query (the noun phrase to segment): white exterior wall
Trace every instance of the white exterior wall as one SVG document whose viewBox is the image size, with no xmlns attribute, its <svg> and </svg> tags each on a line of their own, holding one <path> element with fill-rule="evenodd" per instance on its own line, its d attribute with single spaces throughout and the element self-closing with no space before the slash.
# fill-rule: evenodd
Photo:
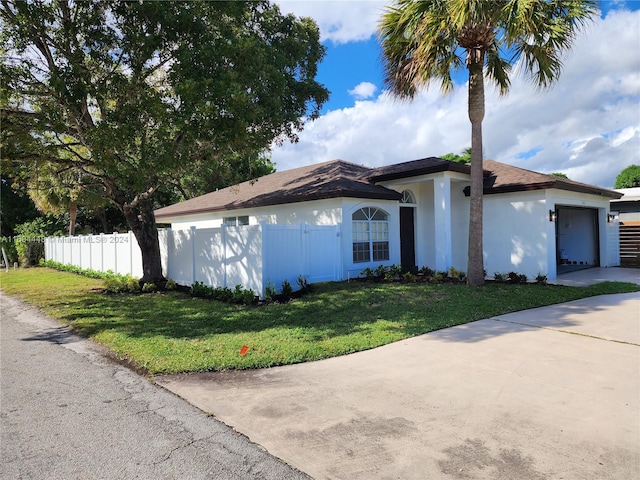
<svg viewBox="0 0 640 480">
<path fill-rule="evenodd" d="M 464 188 L 470 185 L 468 181 L 458 181 L 452 184 L 452 197 L 451 201 L 452 209 L 452 253 L 451 266 L 460 271 L 466 272 L 468 268 L 468 255 L 470 208 L 470 199 L 464 195 Z"/>
<path fill-rule="evenodd" d="M 264 222 L 269 225 L 292 225 L 297 230 L 302 222 L 309 227 L 314 225 L 318 226 L 339 225 L 338 234 L 340 238 L 340 264 L 336 266 L 339 273 L 337 278 L 346 279 L 358 276 L 362 270 L 368 267 L 374 268 L 381 264 L 390 265 L 400 263 L 399 206 L 398 201 L 380 200 L 370 200 L 353 198 L 338 198 L 255 208 L 202 214 L 163 219 L 163 223 L 171 223 L 173 230 L 187 230 L 194 226 L 198 229 L 207 228 L 217 228 L 222 225 L 224 217 L 248 215 L 250 226 Z M 352 213 L 364 207 L 373 207 L 383 209 L 389 216 L 389 261 L 353 263 Z M 269 271 L 272 271 L 277 259 L 268 259 Z M 292 251 L 293 256 L 288 258 L 286 254 L 281 263 L 296 257 Z"/>
<path fill-rule="evenodd" d="M 249 216 L 249 225 L 257 225 L 264 221 L 269 224 L 288 225 L 297 225 L 303 222 L 316 225 L 335 225 L 342 222 L 342 211 L 340 199 L 329 199 L 280 205 L 216 212 L 210 212 L 162 219 L 162 223 L 170 223 L 172 229 L 179 230 L 188 229 L 193 226 L 199 229 L 206 228 L 219 228 L 223 223 L 224 217 L 241 216 Z"/>
<path fill-rule="evenodd" d="M 406 186 L 415 194 L 416 198 L 415 235 L 416 233 L 416 262 L 419 268 L 423 266 L 431 266 L 435 265 L 435 238 L 434 219 L 434 205 L 433 182 L 422 182 Z"/>
<path fill-rule="evenodd" d="M 524 274 L 531 280 L 540 273 L 546 275 L 550 280 L 556 278 L 556 224 L 549 221 L 549 210 L 555 211 L 556 207 L 577 207 L 597 209 L 600 266 L 619 266 L 619 252 L 617 238 L 616 223 L 607 223 L 609 198 L 560 190 L 536 190 L 530 191 L 489 195 L 484 196 L 484 263 L 489 279 L 496 272 L 506 273 L 512 271 Z M 348 279 L 359 275 L 363 269 L 400 263 L 400 203 L 396 201 L 341 198 L 195 215 L 171 219 L 173 229 L 220 227 L 225 216 L 249 216 L 250 225 L 262 223 L 277 225 L 307 225 L 338 225 L 340 253 L 337 278 Z M 437 270 L 448 270 L 451 266 L 462 271 L 467 271 L 468 253 L 469 200 L 462 191 L 469 185 L 467 176 L 453 172 L 444 172 L 437 174 L 384 183 L 386 187 L 399 191 L 410 190 L 416 198 L 415 233 L 416 263 L 419 267 L 428 266 Z M 363 206 L 383 209 L 389 215 L 389 261 L 354 263 L 352 251 L 353 239 L 351 222 L 352 214 Z M 286 255 L 281 259 L 263 260 L 271 265 L 289 260 Z M 320 246 L 309 247 L 321 251 Z M 193 268 L 185 263 L 182 268 Z"/>
<path fill-rule="evenodd" d="M 484 196 L 484 209 L 483 214 L 484 222 L 483 235 L 484 264 L 489 278 L 493 278 L 495 272 L 503 273 L 514 272 L 526 275 L 532 281 L 539 273 L 548 274 L 551 261 L 555 271 L 555 225 L 549 221 L 547 203 L 543 189 L 538 191 L 497 194 Z M 547 253 L 550 248 L 553 252 L 552 261 Z"/>
<path fill-rule="evenodd" d="M 399 205 L 398 201 L 392 200 L 370 200 L 342 198 L 342 209 L 344 217 L 344 221 L 341 233 L 342 256 L 341 275 L 341 279 L 347 279 L 359 276 L 361 271 L 366 268 L 375 268 L 380 265 L 391 265 L 400 263 L 399 209 Z M 389 242 L 389 260 L 381 262 L 353 262 L 353 239 L 352 216 L 354 212 L 365 207 L 371 207 L 378 208 L 388 213 Z"/>
<path fill-rule="evenodd" d="M 612 228 L 616 228 L 616 224 L 607 223 L 607 215 L 610 211 L 610 199 L 605 197 L 560 190 L 546 190 L 547 210 L 547 221 L 548 219 L 548 210 L 553 210 L 557 207 L 565 206 L 596 209 L 598 221 L 599 257 L 601 267 L 619 266 L 619 243 L 615 244 L 615 234 L 610 234 L 608 229 Z M 555 225 L 552 225 L 553 235 L 553 248 L 550 247 L 547 253 L 548 257 L 549 269 L 548 277 L 551 279 L 556 277 Z"/>
<path fill-rule="evenodd" d="M 607 223 L 607 217 L 609 202 L 608 198 L 580 193 L 553 189 L 491 195 L 484 196 L 484 264 L 490 279 L 495 272 L 506 273 L 512 271 L 526 275 L 531 280 L 540 273 L 546 275 L 551 280 L 557 277 L 556 252 L 556 223 L 549 221 L 549 211 L 555 211 L 557 207 L 577 207 L 597 210 L 600 266 L 605 267 L 619 265 L 619 256 L 615 233 L 609 231 L 615 228 L 615 224 Z M 581 244 L 576 246 L 577 250 L 581 249 Z"/>
<path fill-rule="evenodd" d="M 410 190 L 416 198 L 415 233 L 416 263 L 419 268 L 425 266 L 442 271 L 454 267 L 459 270 L 466 271 L 467 257 L 469 210 L 469 201 L 464 195 L 463 189 L 468 185 L 467 176 L 453 172 L 441 173 L 416 177 L 397 182 L 389 182 L 384 185 L 399 192 Z M 400 207 L 398 202 L 396 209 Z"/>
</svg>

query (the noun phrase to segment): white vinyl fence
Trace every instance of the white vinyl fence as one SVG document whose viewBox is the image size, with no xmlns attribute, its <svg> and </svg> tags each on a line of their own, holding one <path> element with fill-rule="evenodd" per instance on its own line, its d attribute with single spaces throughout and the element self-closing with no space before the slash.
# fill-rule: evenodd
<svg viewBox="0 0 640 480">
<path fill-rule="evenodd" d="M 213 287 L 234 287 L 238 284 L 263 296 L 268 281 L 279 290 L 285 278 L 295 289 L 297 279 L 301 276 L 311 283 L 341 279 L 341 267 L 340 227 L 310 225 L 303 223 L 296 225 L 274 225 L 263 223 L 259 225 L 200 229 L 179 230 L 165 229 L 159 230 L 159 239 L 164 275 L 179 284 L 188 286 L 197 281 Z M 72 264 L 81 268 L 142 277 L 142 259 L 140 250 L 132 231 L 124 234 L 74 236 L 70 237 L 49 237 L 45 239 L 45 258 L 64 264 Z"/>
</svg>

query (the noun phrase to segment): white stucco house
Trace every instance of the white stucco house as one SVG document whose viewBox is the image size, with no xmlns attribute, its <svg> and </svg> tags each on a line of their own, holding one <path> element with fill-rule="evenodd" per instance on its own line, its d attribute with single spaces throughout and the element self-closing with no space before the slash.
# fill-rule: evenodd
<svg viewBox="0 0 640 480">
<path fill-rule="evenodd" d="M 170 224 L 172 230 L 242 225 L 278 224 L 339 225 L 340 254 L 336 266 L 342 279 L 357 276 L 362 269 L 381 265 L 401 264 L 408 268 L 427 266 L 436 270 L 467 269 L 470 169 L 468 165 L 432 157 L 378 168 L 370 168 L 341 160 L 337 160 L 275 173 L 163 208 L 154 211 L 158 223 Z M 619 265 L 619 255 L 615 220 L 609 213 L 610 200 L 620 198 L 621 194 L 614 191 L 486 160 L 484 164 L 485 176 L 484 203 L 484 264 L 489 277 L 495 272 L 516 272 L 527 275 L 531 279 L 541 273 L 552 279 L 568 269 Z"/>
</svg>

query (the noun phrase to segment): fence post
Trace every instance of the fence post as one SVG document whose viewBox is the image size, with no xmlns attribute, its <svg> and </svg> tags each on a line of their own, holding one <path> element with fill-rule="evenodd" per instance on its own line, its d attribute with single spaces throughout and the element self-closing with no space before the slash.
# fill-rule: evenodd
<svg viewBox="0 0 640 480">
<path fill-rule="evenodd" d="M 171 279 L 171 256 L 174 249 L 173 236 L 173 232 L 171 228 L 166 228 L 168 229 L 164 229 L 166 242 L 167 259 L 166 260 L 166 271 L 167 279 Z"/>
<path fill-rule="evenodd" d="M 128 233 L 129 256 L 129 273 L 132 277 L 133 275 L 133 246 L 132 244 L 133 234 L 131 230 L 129 230 Z"/>
<path fill-rule="evenodd" d="M 89 244 L 89 269 L 92 270 L 93 270 L 93 261 L 92 248 L 93 242 L 92 244 L 93 239 L 93 235 L 91 233 L 89 236 L 88 234 Z"/>
<path fill-rule="evenodd" d="M 227 272 L 228 266 L 227 257 L 227 225 L 223 222 L 221 225 L 221 233 L 222 255 L 222 267 L 223 271 L 222 286 L 227 288 Z"/>
<path fill-rule="evenodd" d="M 191 225 L 190 230 L 191 234 L 192 256 L 192 284 L 195 283 L 196 279 L 196 227 Z"/>
<path fill-rule="evenodd" d="M 104 271 L 104 233 L 100 233 L 99 240 L 100 238 L 100 244 L 99 242 L 100 248 L 100 271 Z"/>
<path fill-rule="evenodd" d="M 118 237 L 117 239 L 118 232 L 113 232 L 113 241 L 114 247 L 113 251 L 114 255 L 114 267 L 115 271 L 114 272 L 116 275 L 119 274 L 118 263 L 117 247 L 117 243 Z"/>
<path fill-rule="evenodd" d="M 307 226 L 305 221 L 300 221 L 300 250 L 301 254 L 299 267 L 300 275 L 304 277 L 309 269 L 307 267 L 308 263 L 308 233 Z"/>
<path fill-rule="evenodd" d="M 266 220 L 259 221 L 261 238 L 262 249 L 261 253 L 262 263 L 261 282 L 262 286 L 262 292 L 260 292 L 260 297 L 265 298 L 267 282 L 269 279 L 269 258 L 268 235 L 266 232 Z"/>
<path fill-rule="evenodd" d="M 338 222 L 336 225 L 336 237 L 338 237 L 337 253 L 339 256 L 340 261 L 337 264 L 336 269 L 339 264 L 339 270 L 338 274 L 336 278 L 338 280 L 343 280 L 344 264 L 344 249 L 341 229 L 342 223 Z"/>
</svg>

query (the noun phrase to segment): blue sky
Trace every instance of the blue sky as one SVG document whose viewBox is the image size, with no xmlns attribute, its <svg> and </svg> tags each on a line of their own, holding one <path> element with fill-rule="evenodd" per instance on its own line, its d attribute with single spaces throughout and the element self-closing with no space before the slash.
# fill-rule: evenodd
<svg viewBox="0 0 640 480">
<path fill-rule="evenodd" d="M 611 188 L 617 174 L 627 165 L 640 163 L 640 1 L 602 1 L 602 17 L 582 34 L 565 60 L 565 67 L 559 82 L 550 90 L 539 93 L 525 77 L 514 77 L 508 97 L 498 97 L 496 92 L 487 91 L 487 112 L 484 124 L 485 157 L 524 168 L 545 172 L 563 172 L 575 180 Z M 276 0 L 283 11 L 314 18 L 319 25 L 327 53 L 316 78 L 331 91 L 330 100 L 323 106 L 321 118 L 306 126 L 297 143 L 274 148 L 272 155 L 278 171 L 340 158 L 355 163 L 378 166 L 453 152 L 459 152 L 470 145 L 470 128 L 466 111 L 466 85 L 462 84 L 451 96 L 443 97 L 436 86 L 422 93 L 412 102 L 397 102 L 384 91 L 379 46 L 375 36 L 377 22 L 387 1 L 373 0 Z"/>
</svg>

